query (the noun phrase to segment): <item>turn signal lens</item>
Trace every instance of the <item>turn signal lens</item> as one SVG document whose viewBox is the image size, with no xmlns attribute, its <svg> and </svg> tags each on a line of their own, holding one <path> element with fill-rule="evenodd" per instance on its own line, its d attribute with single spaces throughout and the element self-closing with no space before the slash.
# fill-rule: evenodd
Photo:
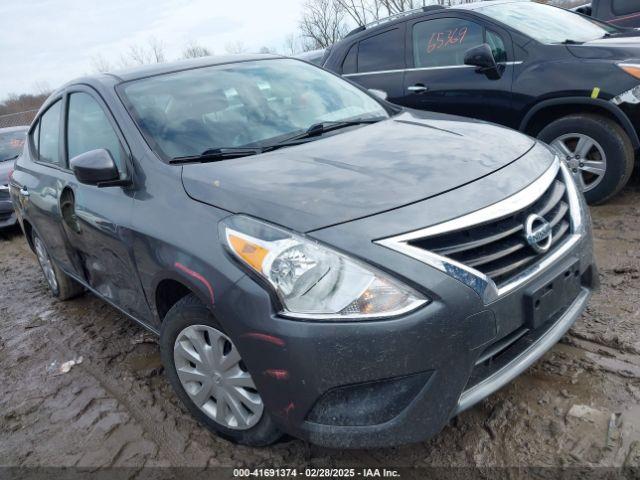
<svg viewBox="0 0 640 480">
<path fill-rule="evenodd" d="M 626 64 L 622 63 L 624 64 L 618 64 L 619 67 L 627 73 L 631 75 L 636 78 L 640 79 L 640 64 Z"/>
<path fill-rule="evenodd" d="M 374 269 L 314 241 L 277 227 L 243 216 L 235 216 L 221 223 L 221 235 L 230 252 L 271 285 L 283 305 L 283 315 L 292 317 L 323 320 L 382 318 L 400 315 L 416 309 L 430 301 L 410 288 Z"/>
<path fill-rule="evenodd" d="M 264 259 L 268 253 L 268 250 L 246 239 L 233 234 L 229 234 L 228 239 L 232 250 L 243 260 L 255 270 L 260 270 L 263 263 Z"/>
</svg>

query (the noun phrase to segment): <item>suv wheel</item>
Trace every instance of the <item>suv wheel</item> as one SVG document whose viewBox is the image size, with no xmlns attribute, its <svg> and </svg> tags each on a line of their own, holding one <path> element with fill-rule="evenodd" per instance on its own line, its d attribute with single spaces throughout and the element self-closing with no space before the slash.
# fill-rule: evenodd
<svg viewBox="0 0 640 480">
<path fill-rule="evenodd" d="M 581 114 L 564 117 L 551 123 L 540 132 L 539 139 L 553 146 L 560 154 L 574 174 L 577 183 L 582 189 L 589 204 L 596 204 L 604 202 L 620 191 L 627 183 L 632 173 L 634 162 L 634 152 L 631 142 L 626 133 L 618 124 L 607 118 L 596 115 Z"/>
<path fill-rule="evenodd" d="M 265 446 L 273 443 L 281 437 L 281 433 L 265 409 L 261 398 L 236 346 L 216 322 L 208 308 L 199 301 L 192 293 L 175 304 L 167 314 L 162 324 L 160 342 L 161 356 L 169 381 L 180 399 L 194 417 L 220 436 L 236 443 L 254 446 Z"/>
<path fill-rule="evenodd" d="M 63 300 L 70 299 L 82 293 L 84 289 L 81 285 L 63 272 L 54 262 L 50 257 L 48 252 L 43 242 L 38 235 L 33 233 L 33 244 L 37 258 L 50 290 L 53 296 Z"/>
</svg>

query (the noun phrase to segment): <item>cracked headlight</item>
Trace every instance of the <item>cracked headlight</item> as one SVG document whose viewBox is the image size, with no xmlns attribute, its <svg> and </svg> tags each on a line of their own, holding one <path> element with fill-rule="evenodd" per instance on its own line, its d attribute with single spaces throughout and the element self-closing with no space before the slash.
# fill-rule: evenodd
<svg viewBox="0 0 640 480">
<path fill-rule="evenodd" d="M 243 216 L 233 216 L 221 222 L 221 237 L 229 251 L 247 267 L 268 283 L 278 296 L 283 308 L 280 314 L 290 317 L 324 320 L 383 318 L 397 316 L 416 309 L 429 301 L 426 297 L 375 269 L 314 241 L 286 230 Z"/>
</svg>

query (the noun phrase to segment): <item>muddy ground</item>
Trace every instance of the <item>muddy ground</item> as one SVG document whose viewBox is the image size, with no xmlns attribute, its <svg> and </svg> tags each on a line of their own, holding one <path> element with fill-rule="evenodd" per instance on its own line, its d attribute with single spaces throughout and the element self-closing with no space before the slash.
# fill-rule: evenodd
<svg viewBox="0 0 640 480">
<path fill-rule="evenodd" d="M 440 435 L 427 442 L 395 448 L 363 451 L 333 451 L 292 439 L 263 450 L 236 446 L 215 437 L 196 423 L 177 401 L 162 373 L 156 339 L 90 294 L 66 303 L 51 299 L 35 258 L 18 231 L 7 232 L 0 242 L 0 465 L 23 466 L 232 466 L 477 466 L 639 466 L 640 462 L 640 184 L 637 174 L 630 187 L 607 205 L 592 209 L 602 288 L 569 335 L 529 371 L 507 387 L 453 421 Z M 66 373 L 60 373 L 63 362 L 82 359 Z"/>
</svg>

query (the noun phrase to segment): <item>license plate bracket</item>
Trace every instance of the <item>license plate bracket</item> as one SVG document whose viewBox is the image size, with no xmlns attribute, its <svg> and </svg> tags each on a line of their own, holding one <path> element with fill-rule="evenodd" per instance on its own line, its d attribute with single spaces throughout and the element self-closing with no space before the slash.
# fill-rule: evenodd
<svg viewBox="0 0 640 480">
<path fill-rule="evenodd" d="M 536 285 L 527 292 L 524 297 L 525 309 L 526 326 L 531 329 L 536 329 L 550 321 L 557 319 L 579 294 L 581 287 L 580 265 L 577 259 L 559 272 L 552 280 Z"/>
</svg>

